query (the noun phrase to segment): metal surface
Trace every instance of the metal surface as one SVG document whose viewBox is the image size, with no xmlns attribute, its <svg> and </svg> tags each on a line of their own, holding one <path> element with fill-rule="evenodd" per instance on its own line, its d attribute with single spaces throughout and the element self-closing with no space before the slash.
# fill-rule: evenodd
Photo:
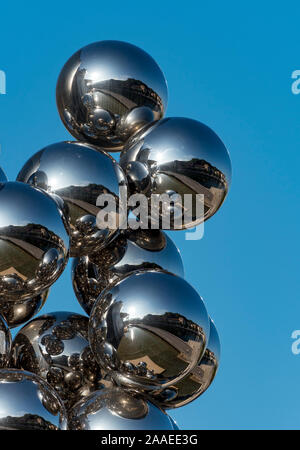
<svg viewBox="0 0 300 450">
<path fill-rule="evenodd" d="M 179 251 L 171 239 L 164 233 L 159 230 L 129 230 L 123 233 L 110 244 L 99 252 L 83 257 L 74 259 L 72 267 L 72 279 L 74 291 L 79 302 L 88 315 L 99 295 L 111 284 L 117 282 L 126 275 L 138 270 L 151 269 L 163 269 L 179 276 L 183 277 L 184 273 L 183 264 Z"/>
<path fill-rule="evenodd" d="M 62 199 L 65 203 L 61 206 L 67 219 L 70 228 L 71 248 L 71 256 L 80 256 L 99 249 L 113 239 L 118 231 L 118 226 L 121 215 L 117 208 L 114 216 L 116 224 L 116 229 L 101 229 L 97 228 L 96 216 L 102 207 L 96 205 L 98 196 L 102 194 L 110 194 L 114 197 L 118 209 L 119 203 L 120 186 L 127 184 L 126 183 L 124 174 L 114 159 L 106 153 L 89 145 L 76 142 L 61 142 L 46 147 L 31 157 L 18 174 L 17 180 L 39 187 L 55 196 L 56 200 Z"/>
<path fill-rule="evenodd" d="M 120 164 L 127 176 L 129 185 L 132 193 L 144 191 L 150 199 L 151 194 L 165 194 L 168 199 L 172 198 L 175 204 L 170 211 L 171 216 L 170 221 L 171 229 L 175 227 L 174 223 L 176 218 L 181 220 L 182 224 L 176 225 L 178 229 L 194 227 L 210 217 L 217 211 L 223 202 L 228 191 L 231 179 L 231 164 L 229 155 L 224 145 L 217 135 L 210 128 L 199 122 L 191 119 L 181 118 L 167 118 L 144 129 L 128 141 L 121 155 Z M 197 209 L 196 194 L 204 194 L 203 214 L 197 215 Z M 150 200 L 149 203 L 149 216 L 162 227 L 161 223 L 163 214 L 150 210 Z M 193 203 L 190 208 L 186 208 L 184 194 L 192 194 Z M 177 199 L 179 193 L 181 197 L 181 202 Z"/>
<path fill-rule="evenodd" d="M 95 392 L 85 399 L 75 405 L 70 412 L 69 417 L 68 428 L 72 430 L 170 430 L 177 429 L 174 428 L 172 419 L 164 412 L 150 402 L 126 392 L 120 388 L 113 388 L 111 389 L 104 389 Z"/>
<path fill-rule="evenodd" d="M 9 365 L 11 346 L 12 340 L 10 331 L 6 323 L 2 317 L 0 315 L 0 369 L 8 367 Z"/>
<path fill-rule="evenodd" d="M 0 369 L 0 430 L 51 430 L 66 429 L 67 424 L 65 408 L 57 395 L 53 389 L 39 377 L 31 373 L 23 371 L 11 369 Z"/>
<path fill-rule="evenodd" d="M 0 313 L 5 319 L 9 327 L 12 328 L 17 327 L 27 322 L 33 318 L 41 309 L 44 305 L 47 299 L 49 294 L 49 290 L 47 290 L 32 298 L 19 300 L 10 301 L 6 301 L 5 298 L 0 300 Z"/>
<path fill-rule="evenodd" d="M 206 350 L 200 362 L 187 376 L 177 383 L 163 391 L 156 393 L 153 397 L 153 401 L 163 409 L 182 407 L 196 399 L 206 391 L 214 380 L 219 365 L 220 355 L 220 343 L 218 333 L 212 320 L 210 320 L 210 335 Z"/>
<path fill-rule="evenodd" d="M 89 328 L 90 345 L 99 363 L 106 370 L 110 371 L 116 383 L 140 391 L 152 391 L 167 387 L 176 383 L 185 376 L 196 366 L 203 355 L 206 347 L 206 341 L 209 334 L 209 320 L 203 301 L 196 291 L 183 279 L 174 275 L 161 271 L 150 270 L 129 275 L 111 288 L 106 290 L 98 299 L 91 313 Z"/>
<path fill-rule="evenodd" d="M 24 299 L 35 297 L 45 290 L 56 281 L 63 271 L 68 260 L 69 252 L 69 238 L 65 226 L 64 219 L 55 202 L 50 196 L 31 186 L 16 182 L 7 182 L 0 185 L 0 302 L 13 301 L 19 302 Z"/>
<path fill-rule="evenodd" d="M 15 337 L 12 348 L 12 363 L 14 367 L 30 371 L 44 378 L 57 392 L 64 402 L 67 409 L 76 402 L 101 386 L 101 372 L 90 349 L 88 339 L 88 317 L 69 312 L 55 312 L 50 314 L 37 317 L 24 326 Z"/>
<path fill-rule="evenodd" d="M 120 151 L 127 139 L 145 125 L 155 120 L 160 120 L 166 111 L 168 94 L 166 81 L 161 70 L 153 58 L 141 49 L 129 43 L 117 41 L 101 41 L 86 46 L 75 53 L 67 62 L 63 68 L 58 79 L 56 95 L 59 114 L 65 126 L 76 139 L 86 141 L 100 146 L 109 151 Z"/>
</svg>

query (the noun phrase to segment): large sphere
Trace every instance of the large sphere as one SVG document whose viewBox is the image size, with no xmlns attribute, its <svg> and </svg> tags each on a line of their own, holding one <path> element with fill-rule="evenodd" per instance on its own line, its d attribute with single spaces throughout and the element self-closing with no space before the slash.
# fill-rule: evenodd
<svg viewBox="0 0 300 450">
<path fill-rule="evenodd" d="M 13 301 L 19 302 L 24 299 L 35 297 L 45 290 L 56 281 L 63 271 L 68 260 L 69 252 L 69 238 L 65 226 L 63 217 L 55 201 L 48 195 L 37 189 L 23 183 L 13 182 L 7 182 L 0 185 L 0 302 Z"/>
<path fill-rule="evenodd" d="M 183 277 L 184 273 L 183 264 L 179 251 L 171 239 L 164 233 L 159 230 L 128 230 L 122 234 L 109 245 L 100 251 L 89 256 L 74 259 L 72 269 L 72 278 L 74 291 L 79 302 L 88 315 L 89 315 L 96 300 L 107 287 L 112 284 L 117 282 L 126 275 L 138 270 L 153 269 L 163 269 L 167 271 Z"/>
<path fill-rule="evenodd" d="M 2 317 L 0 315 L 0 369 L 8 367 L 10 359 L 11 343 L 12 343 L 11 334 L 9 329 L 6 323 Z"/>
<path fill-rule="evenodd" d="M 69 131 L 76 139 L 86 141 L 100 146 L 110 151 L 120 151 L 128 138 L 146 124 L 161 119 L 166 111 L 168 94 L 166 81 L 160 68 L 150 55 L 139 48 L 128 43 L 116 41 L 101 41 L 89 45 L 76 52 L 67 62 L 61 72 L 58 80 L 56 93 L 58 110 L 64 124 Z"/>
<path fill-rule="evenodd" d="M 12 328 L 17 327 L 27 322 L 33 318 L 41 309 L 44 305 L 47 299 L 49 294 L 49 289 L 32 298 L 10 301 L 5 300 L 0 298 L 0 313 L 5 319 L 9 327 Z"/>
<path fill-rule="evenodd" d="M 77 401 L 99 387 L 101 376 L 100 369 L 95 360 L 89 346 L 88 337 L 88 317 L 68 312 L 55 312 L 34 318 L 20 330 L 13 341 L 12 352 L 12 363 L 14 367 L 30 371 L 44 378 L 57 392 L 68 408 Z"/>
<path fill-rule="evenodd" d="M 4 172 L 0 166 L 0 183 L 6 182 L 7 180 L 7 178 Z"/>
<path fill-rule="evenodd" d="M 46 147 L 31 157 L 24 166 L 18 175 L 17 180 L 34 185 L 64 200 L 64 211 L 70 227 L 71 247 L 71 256 L 85 255 L 100 248 L 115 237 L 119 227 L 114 228 L 98 229 L 96 217 L 102 207 L 95 205 L 100 194 L 111 194 L 116 202 L 116 206 L 119 206 L 120 187 L 125 184 L 124 174 L 114 159 L 106 153 L 91 146 L 76 142 L 61 142 Z M 114 217 L 117 225 L 121 218 L 120 211 L 116 210 Z"/>
<path fill-rule="evenodd" d="M 209 336 L 209 321 L 205 306 L 199 295 L 184 279 L 162 271 L 146 271 L 135 273 L 126 277 L 102 294 L 97 301 L 92 311 L 89 326 L 89 334 L 91 347 L 99 363 L 107 370 L 111 371 L 111 375 L 117 383 L 135 389 L 148 391 L 159 390 L 162 386 L 167 387 L 177 382 L 189 373 L 196 365 L 203 356 L 206 346 L 206 341 Z"/>
<path fill-rule="evenodd" d="M 198 365 L 184 378 L 172 386 L 153 395 L 153 401 L 164 409 L 181 407 L 191 402 L 196 399 L 206 391 L 214 380 L 219 365 L 220 355 L 220 342 L 217 330 L 213 322 L 210 319 L 210 334 L 209 339 L 205 353 Z"/>
<path fill-rule="evenodd" d="M 0 430 L 53 430 L 66 429 L 67 425 L 65 409 L 61 401 L 53 389 L 39 377 L 31 373 L 19 370 L 11 369 L 2 369 L 0 372 Z"/>
<path fill-rule="evenodd" d="M 71 410 L 69 414 L 68 429 L 73 430 L 174 430 L 173 423 L 169 416 L 159 408 L 148 401 L 138 396 L 133 395 L 120 388 L 103 389 L 95 392 L 85 399 L 77 403 Z"/>
<path fill-rule="evenodd" d="M 224 145 L 217 135 L 208 127 L 197 121 L 184 118 L 167 118 L 148 127 L 129 140 L 121 155 L 120 164 L 127 175 L 132 192 L 140 192 L 142 184 L 144 192 L 149 198 L 148 213 L 154 223 L 158 222 L 160 227 L 169 228 L 162 224 L 162 220 L 166 220 L 166 211 L 160 212 L 151 207 L 150 198 L 152 194 L 164 195 L 165 206 L 169 212 L 171 229 L 180 229 L 194 227 L 210 217 L 219 209 L 227 194 L 231 178 L 231 164 L 229 155 Z M 204 203 L 198 198 L 196 194 L 204 194 Z M 191 205 L 187 204 L 190 197 L 192 201 Z M 190 193 L 189 198 L 183 196 Z M 170 205 L 169 200 L 173 200 Z"/>
</svg>

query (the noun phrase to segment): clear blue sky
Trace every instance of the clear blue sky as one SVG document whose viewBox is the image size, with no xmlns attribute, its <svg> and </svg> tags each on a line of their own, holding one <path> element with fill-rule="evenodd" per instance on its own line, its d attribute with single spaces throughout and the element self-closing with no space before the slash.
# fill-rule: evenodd
<svg viewBox="0 0 300 450">
<path fill-rule="evenodd" d="M 200 241 L 185 241 L 183 232 L 173 232 L 172 237 L 181 250 L 185 266 L 187 280 L 201 293 L 220 332 L 222 348 L 221 366 L 214 384 L 200 399 L 186 407 L 171 412 L 181 428 L 220 429 L 300 428 L 300 357 L 291 353 L 291 332 L 300 328 L 299 237 L 300 97 L 291 93 L 291 72 L 300 68 L 299 37 L 300 4 L 296 1 L 286 2 L 280 8 L 276 2 L 194 1 L 180 3 L 168 1 L 138 2 L 103 2 L 91 0 L 87 2 L 54 1 L 48 4 L 37 2 L 1 4 L 0 67 L 7 74 L 7 95 L 0 95 L 0 141 L 2 148 L 0 162 L 10 179 L 14 179 L 25 161 L 41 147 L 70 137 L 59 119 L 55 103 L 55 87 L 58 74 L 65 61 L 79 48 L 96 40 L 113 39 L 129 41 L 148 51 L 162 67 L 168 80 L 169 96 L 168 116 L 184 116 L 198 119 L 213 128 L 225 142 L 231 154 L 233 167 L 233 180 L 229 196 L 220 211 L 206 223 L 204 238 Z M 54 287 L 43 312 L 60 309 L 82 312 L 71 290 L 70 265 Z"/>
</svg>

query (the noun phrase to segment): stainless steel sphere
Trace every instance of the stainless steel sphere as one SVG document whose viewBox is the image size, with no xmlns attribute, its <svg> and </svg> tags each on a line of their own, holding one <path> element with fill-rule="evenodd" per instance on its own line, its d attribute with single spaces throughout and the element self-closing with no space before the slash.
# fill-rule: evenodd
<svg viewBox="0 0 300 450">
<path fill-rule="evenodd" d="M 8 181 L 6 176 L 4 172 L 0 166 L 0 183 L 2 183 Z"/>
<path fill-rule="evenodd" d="M 23 183 L 14 182 L 0 183 L 0 303 L 12 301 L 21 302 L 19 301 L 37 296 L 55 282 L 63 271 L 68 260 L 69 252 L 69 239 L 61 212 L 52 198 L 41 191 Z"/>
<path fill-rule="evenodd" d="M 74 259 L 72 267 L 72 279 L 74 291 L 79 302 L 88 315 L 92 308 L 100 294 L 110 285 L 118 281 L 126 275 L 138 270 L 153 269 L 162 269 L 182 277 L 184 276 L 184 272 L 182 260 L 179 251 L 173 242 L 166 234 L 159 230 L 129 230 L 123 233 L 110 244 L 99 252 L 83 257 Z"/>
<path fill-rule="evenodd" d="M 67 409 L 80 399 L 102 386 L 100 382 L 101 378 L 101 372 L 90 349 L 88 339 L 88 317 L 69 312 L 56 312 L 40 316 L 27 323 L 17 334 L 12 344 L 12 363 L 13 367 L 30 371 L 42 377 L 54 388 L 64 402 Z"/>
<path fill-rule="evenodd" d="M 163 409 L 176 408 L 186 405 L 196 399 L 206 391 L 214 380 L 219 365 L 220 355 L 220 342 L 217 330 L 212 320 L 210 320 L 210 332 L 209 339 L 205 353 L 198 365 L 184 378 L 177 383 L 160 392 L 154 393 L 152 400 Z"/>
<path fill-rule="evenodd" d="M 98 299 L 91 313 L 89 327 L 90 345 L 99 363 L 105 370 L 110 371 L 113 378 L 117 384 L 144 392 L 156 390 L 173 385 L 186 376 L 198 364 L 204 353 L 209 335 L 209 321 L 205 306 L 200 296 L 184 279 L 162 271 L 149 270 L 132 274 L 124 278 L 118 283 L 105 291 Z"/>
<path fill-rule="evenodd" d="M 61 142 L 46 147 L 31 157 L 18 174 L 17 180 L 36 186 L 55 196 L 56 201 L 63 200 L 62 208 L 69 224 L 71 243 L 71 256 L 78 256 L 87 254 L 100 248 L 114 238 L 118 231 L 118 227 L 114 228 L 98 229 L 96 217 L 101 208 L 96 203 L 100 194 L 110 194 L 114 197 L 118 208 L 119 204 L 120 186 L 125 185 L 125 177 L 122 171 L 114 159 L 106 153 L 89 145 L 76 142 Z M 122 216 L 117 207 L 114 216 L 117 225 Z"/>
<path fill-rule="evenodd" d="M 33 318 L 41 309 L 44 305 L 47 299 L 49 294 L 49 289 L 32 298 L 19 300 L 9 301 L 4 300 L 6 299 L 0 299 L 0 313 L 5 319 L 9 327 L 12 328 L 17 327 L 27 322 Z"/>
<path fill-rule="evenodd" d="M 127 392 L 120 388 L 115 387 L 111 389 L 103 389 L 95 392 L 85 399 L 79 402 L 70 410 L 68 424 L 68 429 L 73 430 L 174 430 L 173 423 L 170 417 L 159 408 L 148 401 L 140 397 Z"/>
<path fill-rule="evenodd" d="M 11 334 L 9 329 L 6 323 L 2 317 L 0 315 L 0 369 L 8 367 L 10 359 L 11 343 L 12 343 Z"/>
<path fill-rule="evenodd" d="M 0 430 L 63 430 L 67 429 L 66 411 L 61 401 L 53 389 L 39 377 L 31 373 L 19 370 L 11 369 L 0 369 Z"/>
<path fill-rule="evenodd" d="M 132 192 L 144 192 L 149 198 L 149 217 L 163 229 L 162 221 L 167 211 L 160 212 L 151 207 L 150 198 L 152 194 L 164 195 L 165 207 L 170 216 L 170 229 L 181 229 L 194 227 L 210 217 L 219 209 L 225 198 L 229 188 L 231 177 L 231 164 L 229 155 L 224 145 L 217 135 L 210 128 L 199 122 L 191 119 L 181 118 L 168 118 L 145 128 L 129 140 L 121 154 L 120 163 L 126 174 Z M 196 194 L 204 194 L 204 204 L 197 198 Z M 187 204 L 189 198 L 183 196 L 190 193 L 191 205 Z"/>
<path fill-rule="evenodd" d="M 127 139 L 146 124 L 161 119 L 166 111 L 168 94 L 166 81 L 160 68 L 151 56 L 139 48 L 129 43 L 117 41 L 102 41 L 88 45 L 75 53 L 67 62 L 63 68 L 58 79 L 56 95 L 59 114 L 65 126 L 76 139 L 86 141 L 100 146 L 109 151 L 120 151 Z"/>
</svg>

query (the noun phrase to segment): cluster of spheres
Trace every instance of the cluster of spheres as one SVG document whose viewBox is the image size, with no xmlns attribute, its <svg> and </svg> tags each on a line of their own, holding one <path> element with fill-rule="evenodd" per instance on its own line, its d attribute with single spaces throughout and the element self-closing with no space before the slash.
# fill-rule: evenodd
<svg viewBox="0 0 300 450">
<path fill-rule="evenodd" d="M 168 99 L 167 83 L 159 66 L 146 52 L 131 44 L 115 41 L 104 41 L 89 45 L 76 52 L 66 63 L 59 76 L 56 90 L 58 111 L 65 126 L 76 140 L 52 144 L 36 152 L 22 167 L 15 181 L 9 181 L 0 167 L 0 429 L 84 430 L 127 429 L 179 429 L 166 411 L 186 405 L 199 397 L 209 388 L 217 372 L 220 356 L 220 344 L 217 330 L 200 295 L 184 278 L 183 263 L 177 247 L 165 232 L 164 217 L 169 212 L 169 230 L 192 228 L 211 217 L 221 206 L 229 189 L 231 174 L 230 158 L 222 141 L 209 127 L 195 120 L 177 117 L 164 118 Z M 64 270 L 71 257 L 74 294 L 83 310 L 81 314 L 65 311 L 37 315 L 51 293 L 51 288 Z M 122 197 L 124 191 L 126 199 L 135 195 L 142 196 L 146 205 L 143 218 Z M 153 211 L 152 198 L 161 194 L 166 202 Z M 194 202 L 190 208 L 178 200 L 188 193 Z M 197 215 L 196 200 L 201 193 L 203 215 Z M 98 220 L 100 214 L 108 218 L 109 227 Z M 11 329 L 22 325 L 12 341 Z M 113 199 L 115 207 L 107 210 L 108 198 Z M 117 162 L 110 152 L 120 152 Z M 130 227 L 128 219 L 131 215 L 134 219 Z"/>
</svg>

